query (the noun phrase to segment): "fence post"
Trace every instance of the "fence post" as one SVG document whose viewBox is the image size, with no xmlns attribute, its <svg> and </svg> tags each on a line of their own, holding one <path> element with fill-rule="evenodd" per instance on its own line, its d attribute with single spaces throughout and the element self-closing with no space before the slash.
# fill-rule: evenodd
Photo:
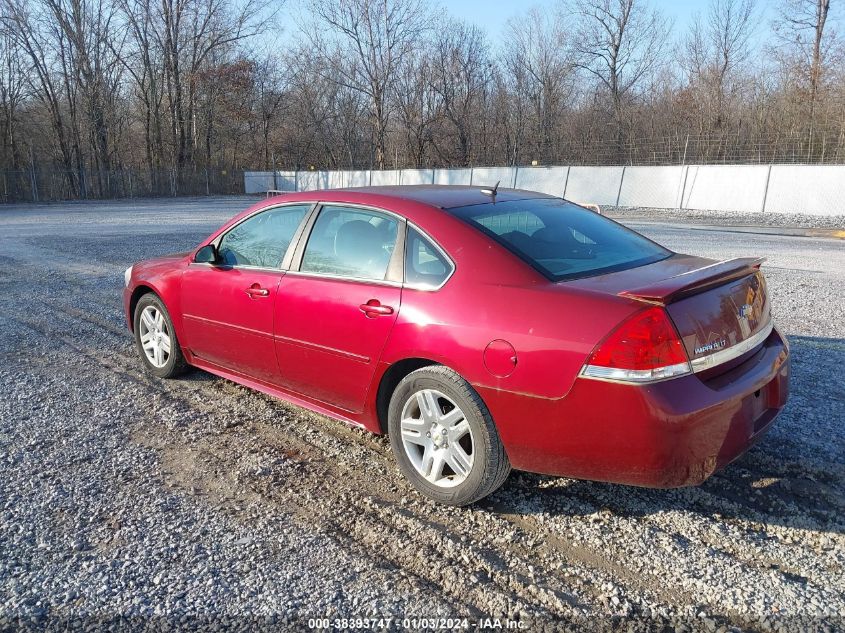
<svg viewBox="0 0 845 633">
<path fill-rule="evenodd" d="M 686 193 L 686 186 L 688 178 L 688 174 L 690 166 L 687 165 L 682 168 L 684 169 L 679 202 L 678 205 L 678 210 L 681 211 L 684 209 L 684 200 Z"/>
<path fill-rule="evenodd" d="M 31 186 L 32 192 L 33 202 L 38 202 L 39 200 L 37 182 L 37 178 L 35 169 L 33 164 L 31 168 Z"/>
<path fill-rule="evenodd" d="M 33 198 L 33 202 L 38 202 L 37 180 L 35 168 L 33 148 L 30 144 L 30 168 L 31 190 L 31 194 Z"/>
<path fill-rule="evenodd" d="M 564 183 L 563 192 L 561 197 L 564 199 L 566 198 L 566 193 L 568 185 L 568 181 L 571 170 L 571 165 L 567 167 L 566 174 Z"/>
<path fill-rule="evenodd" d="M 621 196 L 621 191 L 623 184 L 627 166 L 623 164 L 622 168 L 622 172 L 618 189 L 617 194 L 616 202 L 615 206 L 619 208 L 619 204 Z"/>
<path fill-rule="evenodd" d="M 768 167 L 763 196 L 763 199 L 761 207 L 761 213 L 765 213 L 767 203 L 770 180 L 772 168 L 771 163 Z"/>
</svg>

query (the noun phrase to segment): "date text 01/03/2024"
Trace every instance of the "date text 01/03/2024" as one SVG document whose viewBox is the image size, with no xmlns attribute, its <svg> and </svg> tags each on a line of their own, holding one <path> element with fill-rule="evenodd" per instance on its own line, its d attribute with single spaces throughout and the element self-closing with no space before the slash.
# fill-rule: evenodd
<svg viewBox="0 0 845 633">
<path fill-rule="evenodd" d="M 359 630 L 389 630 L 393 628 L 411 630 L 523 630 L 527 625 L 519 620 L 496 618 L 479 618 L 475 619 L 463 618 L 386 618 L 372 617 L 370 618 L 313 618 L 308 620 L 308 629 Z"/>
</svg>

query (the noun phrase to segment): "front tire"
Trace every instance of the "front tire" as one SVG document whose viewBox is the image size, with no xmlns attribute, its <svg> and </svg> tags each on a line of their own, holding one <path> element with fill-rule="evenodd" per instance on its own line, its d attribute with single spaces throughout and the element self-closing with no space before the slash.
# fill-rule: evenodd
<svg viewBox="0 0 845 633">
<path fill-rule="evenodd" d="M 170 316 L 161 299 L 152 292 L 141 296 L 136 306 L 134 316 L 134 332 L 136 348 L 146 370 L 159 378 L 172 378 L 184 373 L 188 366 L 176 336 Z"/>
<path fill-rule="evenodd" d="M 457 506 L 467 505 L 491 494 L 505 482 L 511 467 L 489 411 L 475 390 L 458 374 L 445 366 L 428 366 L 409 373 L 397 386 L 391 398 L 388 417 L 388 428 L 392 450 L 400 469 L 419 492 L 440 503 Z"/>
</svg>

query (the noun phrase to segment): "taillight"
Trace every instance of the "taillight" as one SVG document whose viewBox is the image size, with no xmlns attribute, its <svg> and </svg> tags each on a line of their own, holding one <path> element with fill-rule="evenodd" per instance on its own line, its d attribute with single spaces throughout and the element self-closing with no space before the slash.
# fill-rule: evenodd
<svg viewBox="0 0 845 633">
<path fill-rule="evenodd" d="M 635 314 L 624 321 L 595 348 L 580 374 L 586 377 L 642 383 L 660 380 L 690 373 L 690 364 L 681 339 L 663 308 L 651 307 Z"/>
</svg>

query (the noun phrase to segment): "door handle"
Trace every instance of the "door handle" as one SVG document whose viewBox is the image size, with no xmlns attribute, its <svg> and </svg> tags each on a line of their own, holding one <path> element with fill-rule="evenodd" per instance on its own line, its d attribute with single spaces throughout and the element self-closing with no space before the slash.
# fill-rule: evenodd
<svg viewBox="0 0 845 633">
<path fill-rule="evenodd" d="M 268 289 L 261 288 L 259 284 L 256 283 L 251 286 L 245 290 L 246 294 L 252 298 L 265 297 L 269 296 L 270 292 Z"/>
<path fill-rule="evenodd" d="M 379 316 L 389 315 L 395 312 L 391 306 L 382 305 L 377 299 L 371 299 L 367 303 L 359 305 L 359 309 L 369 318 L 375 318 Z"/>
</svg>

